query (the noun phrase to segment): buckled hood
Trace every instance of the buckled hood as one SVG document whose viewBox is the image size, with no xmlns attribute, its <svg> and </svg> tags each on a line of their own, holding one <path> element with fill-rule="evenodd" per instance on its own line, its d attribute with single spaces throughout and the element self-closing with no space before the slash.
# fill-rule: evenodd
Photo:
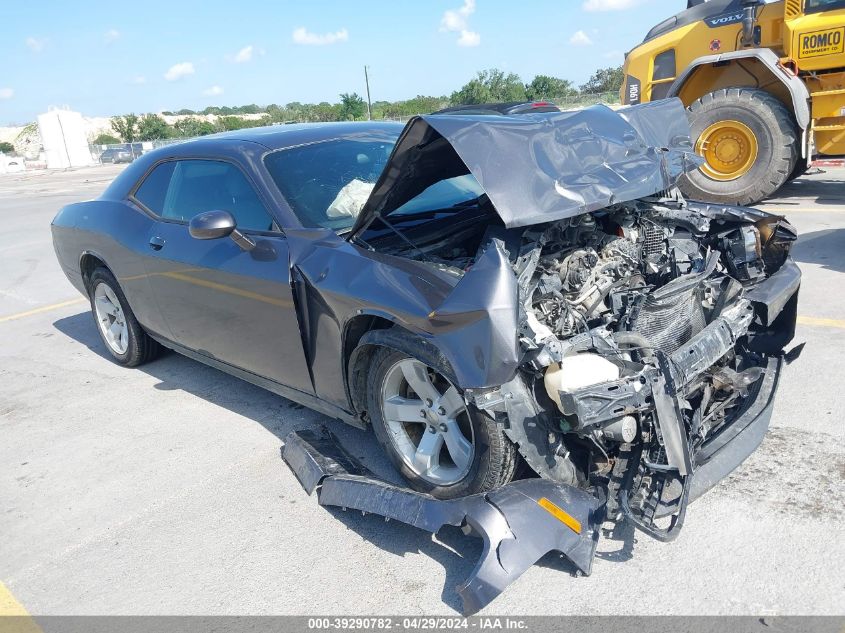
<svg viewBox="0 0 845 633">
<path fill-rule="evenodd" d="M 685 109 L 677 98 L 614 110 L 601 104 L 577 111 L 535 113 L 506 116 L 445 114 L 419 116 L 410 120 L 402 132 L 386 166 L 357 219 L 353 235 L 379 215 L 386 216 L 438 181 L 470 173 L 478 180 L 507 228 L 555 221 L 600 209 L 613 204 L 649 196 L 672 187 L 682 174 L 699 166 L 702 161 L 693 151 Z"/>
</svg>

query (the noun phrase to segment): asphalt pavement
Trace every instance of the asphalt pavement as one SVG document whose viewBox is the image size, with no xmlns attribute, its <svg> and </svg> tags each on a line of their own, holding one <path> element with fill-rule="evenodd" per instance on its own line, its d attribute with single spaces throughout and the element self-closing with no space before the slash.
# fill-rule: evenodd
<svg viewBox="0 0 845 633">
<path fill-rule="evenodd" d="M 97 168 L 0 176 L 0 610 L 12 603 L 32 614 L 455 614 L 461 604 L 453 589 L 468 575 L 480 553 L 480 541 L 449 528 L 436 536 L 379 517 L 322 508 L 304 492 L 278 455 L 283 437 L 292 429 L 325 423 L 353 453 L 379 473 L 390 470 L 373 437 L 174 353 L 138 369 L 125 369 L 109 361 L 85 302 L 63 277 L 52 251 L 49 222 L 63 204 L 97 196 L 123 166 Z M 807 342 L 802 356 L 784 371 L 769 434 L 760 449 L 731 476 L 690 507 L 683 532 L 675 543 L 663 544 L 626 529 L 602 539 L 591 577 L 573 578 L 570 566 L 550 556 L 534 567 L 483 612 L 493 614 L 845 614 L 845 432 L 845 169 L 831 170 L 794 181 L 760 207 L 785 214 L 802 233 L 793 253 L 804 274 L 796 342 Z"/>
</svg>

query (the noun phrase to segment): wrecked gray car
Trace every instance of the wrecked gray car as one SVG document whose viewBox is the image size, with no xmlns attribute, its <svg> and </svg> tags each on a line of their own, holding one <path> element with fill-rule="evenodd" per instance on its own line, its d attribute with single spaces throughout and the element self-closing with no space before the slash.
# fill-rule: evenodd
<svg viewBox="0 0 845 633">
<path fill-rule="evenodd" d="M 69 279 L 88 297 L 104 345 L 118 362 L 133 366 L 152 359 L 163 345 L 359 427 L 369 427 L 412 490 L 392 486 L 367 472 L 323 433 L 292 434 L 284 455 L 308 491 L 319 490 L 320 502 L 378 513 L 435 531 L 443 524 L 461 525 L 485 538 L 485 554 L 462 592 L 467 612 L 479 609 L 543 554 L 557 549 L 588 574 L 601 521 L 626 519 L 655 538 L 671 540 L 682 527 L 687 505 L 734 469 L 758 446 L 767 429 L 786 347 L 794 335 L 800 272 L 788 255 L 796 231 L 781 217 L 748 208 L 685 201 L 674 185 L 680 175 L 698 166 L 682 104 L 673 99 L 614 111 L 601 105 L 576 112 L 526 112 L 508 116 L 458 112 L 415 117 L 405 126 L 385 123 L 289 126 L 235 132 L 162 148 L 138 159 L 96 200 L 64 207 L 52 224 L 56 254 Z"/>
</svg>

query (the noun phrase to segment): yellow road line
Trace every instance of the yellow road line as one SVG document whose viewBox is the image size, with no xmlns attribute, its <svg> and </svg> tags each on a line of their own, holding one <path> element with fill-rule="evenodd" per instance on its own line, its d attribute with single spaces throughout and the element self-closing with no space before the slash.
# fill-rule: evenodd
<svg viewBox="0 0 845 633">
<path fill-rule="evenodd" d="M 827 318 L 823 318 L 803 316 L 798 316 L 798 323 L 804 325 L 829 327 L 845 329 L 845 320 L 840 320 Z"/>
<path fill-rule="evenodd" d="M 0 316 L 0 323 L 19 319 L 45 312 L 72 305 L 89 302 L 83 298 L 78 298 L 57 303 L 39 307 L 31 310 L 14 314 L 4 316 Z"/>
<path fill-rule="evenodd" d="M 23 606 L 6 587 L 1 581 L 0 584 L 0 632 L 5 633 L 43 633 L 42 629 L 38 625 Z"/>
<path fill-rule="evenodd" d="M 0 616 L 28 616 L 29 614 L 2 582 L 0 582 Z"/>
</svg>

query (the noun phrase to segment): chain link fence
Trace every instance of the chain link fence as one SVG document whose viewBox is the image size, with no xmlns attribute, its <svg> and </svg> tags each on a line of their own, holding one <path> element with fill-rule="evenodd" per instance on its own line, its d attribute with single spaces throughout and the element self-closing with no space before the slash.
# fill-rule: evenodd
<svg viewBox="0 0 845 633">
<path fill-rule="evenodd" d="M 114 152 L 106 153 L 111 150 L 118 152 L 122 150 L 129 154 L 129 160 L 118 160 L 117 162 L 130 162 L 143 154 L 158 148 L 188 140 L 188 138 L 170 138 L 150 141 L 110 144 L 93 144 L 89 143 L 89 150 L 94 161 L 99 162 L 116 162 L 109 157 Z"/>
<path fill-rule="evenodd" d="M 619 91 L 613 91 L 611 92 L 589 93 L 581 93 L 567 97 L 552 99 L 550 101 L 562 108 L 568 110 L 581 108 L 599 104 L 610 105 L 620 105 Z"/>
</svg>

